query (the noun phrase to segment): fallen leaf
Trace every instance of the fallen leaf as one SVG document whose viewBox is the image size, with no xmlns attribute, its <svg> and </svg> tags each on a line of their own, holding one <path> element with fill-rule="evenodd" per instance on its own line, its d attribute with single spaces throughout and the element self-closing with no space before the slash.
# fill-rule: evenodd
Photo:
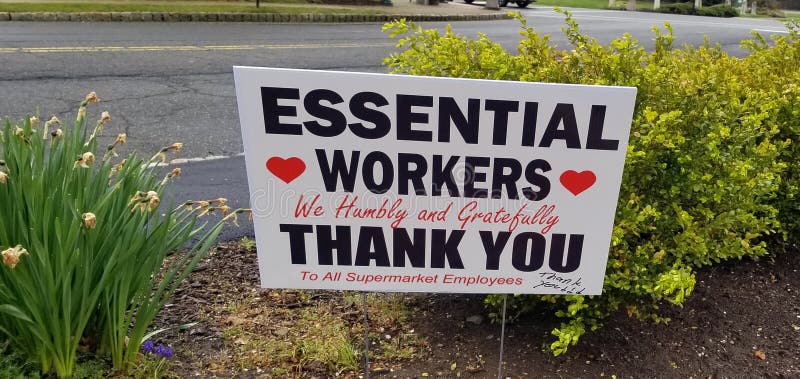
<svg viewBox="0 0 800 379">
<path fill-rule="evenodd" d="M 766 359 L 766 355 L 763 351 L 757 350 L 759 351 L 755 351 L 754 354 L 756 357 L 762 360 L 764 360 Z"/>
<path fill-rule="evenodd" d="M 800 331 L 800 326 L 792 324 L 793 329 L 796 331 Z"/>
<path fill-rule="evenodd" d="M 452 371 L 456 370 L 457 366 L 457 363 L 455 362 L 453 362 L 450 367 L 451 372 Z"/>
</svg>

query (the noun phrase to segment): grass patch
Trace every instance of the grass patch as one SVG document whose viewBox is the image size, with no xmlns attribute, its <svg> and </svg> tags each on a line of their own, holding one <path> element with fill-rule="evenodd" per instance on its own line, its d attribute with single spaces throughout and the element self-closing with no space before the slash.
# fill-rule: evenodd
<svg viewBox="0 0 800 379">
<path fill-rule="evenodd" d="M 390 338 L 385 338 L 385 336 L 375 335 L 370 335 L 373 341 L 379 341 L 379 346 L 377 350 L 374 354 L 370 354 L 373 360 L 384 361 L 406 360 L 416 358 L 419 352 L 420 347 L 425 341 L 412 331 L 407 333 L 403 332 Z"/>
<path fill-rule="evenodd" d="M 0 12 L 61 12 L 65 13 L 86 12 L 154 12 L 197 13 L 201 12 L 212 13 L 278 13 L 289 14 L 312 13 L 335 14 L 381 14 L 384 12 L 361 8 L 306 6 L 285 6 L 270 4 L 263 4 L 259 9 L 252 5 L 234 5 L 220 4 L 216 5 L 196 4 L 159 4 L 137 3 L 94 3 L 73 2 L 69 3 L 0 3 Z"/>
<path fill-rule="evenodd" d="M 537 0 L 535 4 L 540 5 L 566 7 L 592 9 L 609 9 L 608 0 Z M 637 1 L 637 10 L 646 9 L 652 9 L 653 5 L 653 1 Z M 616 1 L 616 5 L 612 9 L 625 9 L 625 1 Z"/>
<path fill-rule="evenodd" d="M 338 372 L 358 370 L 358 349 L 354 346 L 349 325 L 329 305 L 313 306 L 297 308 L 278 308 L 266 306 L 262 299 L 251 298 L 225 305 L 220 313 L 227 316 L 223 318 L 223 324 L 228 324 L 223 330 L 222 335 L 234 352 L 236 362 L 242 370 L 256 368 L 270 368 L 274 376 L 287 372 L 300 372 L 317 368 L 326 372 Z M 299 291 L 290 301 L 306 302 L 307 291 Z"/>
<path fill-rule="evenodd" d="M 158 343 L 169 342 L 175 352 L 168 374 L 181 378 L 194 377 L 196 373 L 202 373 L 203 377 L 257 377 L 261 378 L 354 377 L 359 373 L 363 355 L 364 337 L 362 300 L 361 293 L 353 291 L 280 290 L 257 288 L 258 278 L 255 245 L 251 238 L 221 245 L 204 259 L 187 283 L 180 289 L 173 306 L 165 310 L 163 320 L 153 328 L 167 327 L 192 320 L 197 327 L 187 332 L 171 329 L 158 336 Z M 374 367 L 387 367 L 417 358 L 428 342 L 416 332 L 411 324 L 419 306 L 419 295 L 369 293 L 367 299 L 371 347 L 370 354 Z"/>
<path fill-rule="evenodd" d="M 213 372 L 221 374 L 236 374 L 225 370 L 235 366 L 239 372 L 253 371 L 275 377 L 286 377 L 286 373 L 325 375 L 357 372 L 363 356 L 363 331 L 361 301 L 361 294 L 356 292 L 330 292 L 288 291 L 271 290 L 267 296 L 254 296 L 230 302 L 213 309 L 208 317 L 209 323 L 221 325 L 221 334 L 230 357 L 224 357 L 209 364 L 208 368 Z M 375 364 L 416 358 L 424 341 L 406 324 L 410 314 L 402 294 L 369 294 L 367 303 L 370 320 L 370 337 L 373 347 L 369 354 Z"/>
<path fill-rule="evenodd" d="M 256 6 L 256 0 L 113 0 L 111 1 L 118 2 L 147 3 L 151 2 L 158 3 L 190 3 L 194 2 L 201 3 L 226 3 Z M 260 0 L 260 4 L 271 3 L 288 3 L 309 4 L 313 1 L 303 0 Z M 56 2 L 62 0 L 33 0 L 33 2 Z"/>
<path fill-rule="evenodd" d="M 419 352 L 420 346 L 426 342 L 421 338 L 407 325 L 412 314 L 406 303 L 406 295 L 398 293 L 368 293 L 367 298 L 367 307 L 371 324 L 376 327 L 370 330 L 370 340 L 377 345 L 370 352 L 371 359 L 378 362 L 403 360 L 415 358 Z M 361 293 L 355 292 L 346 292 L 343 299 L 349 308 L 360 309 L 362 302 Z M 362 339 L 360 347 L 364 344 Z"/>
</svg>

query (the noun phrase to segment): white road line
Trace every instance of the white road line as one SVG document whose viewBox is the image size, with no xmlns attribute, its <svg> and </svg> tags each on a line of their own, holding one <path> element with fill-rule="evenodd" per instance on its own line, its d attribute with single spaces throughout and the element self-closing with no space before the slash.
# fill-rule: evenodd
<svg viewBox="0 0 800 379">
<path fill-rule="evenodd" d="M 205 157 L 189 158 L 180 158 L 171 160 L 167 165 L 179 165 L 209 161 L 219 160 L 224 159 L 229 159 L 244 156 L 244 152 L 237 154 L 226 156 L 213 155 Z"/>
<path fill-rule="evenodd" d="M 785 34 L 789 34 L 789 32 L 785 30 L 776 30 L 762 29 L 754 28 L 753 31 L 762 32 L 772 33 Z"/>
</svg>

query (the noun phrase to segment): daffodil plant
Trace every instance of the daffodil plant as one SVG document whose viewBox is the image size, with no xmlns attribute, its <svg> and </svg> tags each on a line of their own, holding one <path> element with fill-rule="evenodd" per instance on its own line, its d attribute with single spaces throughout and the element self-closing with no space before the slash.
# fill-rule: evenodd
<svg viewBox="0 0 800 379">
<path fill-rule="evenodd" d="M 115 369 L 123 370 L 141 355 L 140 346 L 156 314 L 211 247 L 225 220 L 210 226 L 198 219 L 204 214 L 216 211 L 222 213 L 231 212 L 224 200 L 192 201 L 173 207 L 161 203 L 161 198 L 181 169 L 169 170 L 161 167 L 168 154 L 180 151 L 182 144 L 174 144 L 163 148 L 150 159 L 139 159 L 135 153 L 120 161 L 116 151 L 127 139 L 122 133 L 107 147 L 99 147 L 98 138 L 112 117 L 104 111 L 93 127 L 86 120 L 87 106 L 99 102 L 98 96 L 91 92 L 81 104 L 73 127 L 65 127 L 55 116 L 43 124 L 37 117 L 26 118 L 20 125 L 6 121 L 0 132 L 0 250 L 2 257 L 0 268 L 0 338 L 8 339 L 19 350 L 41 365 L 42 372 L 68 377 L 74 372 L 78 346 L 89 344 L 93 351 L 110 355 Z M 178 252 L 168 265 L 164 263 L 167 255 Z M 225 219 L 233 218 L 244 210 L 236 210 Z"/>
</svg>

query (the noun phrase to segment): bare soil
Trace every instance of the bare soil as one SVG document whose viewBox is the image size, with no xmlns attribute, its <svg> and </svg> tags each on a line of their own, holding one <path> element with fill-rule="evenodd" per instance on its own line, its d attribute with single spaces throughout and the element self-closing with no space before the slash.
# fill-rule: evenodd
<svg viewBox="0 0 800 379">
<path fill-rule="evenodd" d="M 503 376 L 513 378 L 629 378 L 738 378 L 743 377 L 800 378 L 800 251 L 795 245 L 784 253 L 754 261 L 729 262 L 699 271 L 695 291 L 683 308 L 667 306 L 662 313 L 673 321 L 659 325 L 632 319 L 623 311 L 607 320 L 604 327 L 583 337 L 578 344 L 557 358 L 545 350 L 553 338 L 549 332 L 561 321 L 548 314 L 530 316 L 506 326 Z M 338 324 L 354 349 L 363 351 L 361 302 L 358 293 L 326 291 L 283 291 L 259 289 L 255 252 L 232 242 L 216 249 L 198 268 L 159 317 L 156 326 L 173 326 L 193 322 L 200 323 L 185 331 L 172 331 L 160 336 L 160 342 L 170 343 L 176 351 L 171 370 L 179 377 L 239 377 L 248 378 L 291 377 L 316 378 L 365 376 L 360 369 L 313 360 L 300 340 L 312 338 L 336 339 L 336 332 L 315 333 Z M 498 373 L 500 324 L 491 323 L 482 296 L 441 294 L 385 294 L 369 303 L 372 368 L 370 377 L 397 378 L 427 377 L 446 378 L 496 378 Z M 403 309 L 395 307 L 399 300 Z"/>
</svg>

